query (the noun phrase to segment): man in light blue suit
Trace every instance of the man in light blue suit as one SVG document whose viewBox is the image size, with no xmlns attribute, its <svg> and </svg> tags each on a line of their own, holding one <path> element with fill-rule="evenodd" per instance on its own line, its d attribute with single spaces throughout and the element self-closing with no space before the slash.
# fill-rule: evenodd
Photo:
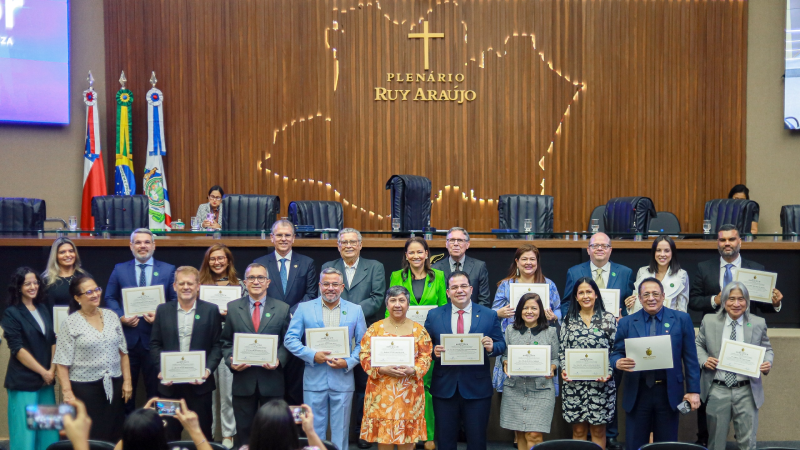
<svg viewBox="0 0 800 450">
<path fill-rule="evenodd" d="M 344 275 L 338 270 L 329 266 L 321 272 L 319 287 L 321 294 L 320 298 L 299 304 L 292 318 L 284 340 L 284 347 L 305 363 L 303 382 L 303 393 L 304 401 L 314 412 L 314 428 L 318 435 L 325 436 L 330 417 L 331 441 L 341 450 L 348 450 L 348 434 L 352 399 L 355 388 L 353 368 L 359 364 L 360 343 L 366 331 L 366 324 L 363 312 L 360 306 L 342 299 L 341 295 L 344 288 Z M 350 340 L 350 356 L 343 358 L 330 356 L 331 351 L 318 351 L 303 344 L 306 329 L 347 326 Z"/>
</svg>

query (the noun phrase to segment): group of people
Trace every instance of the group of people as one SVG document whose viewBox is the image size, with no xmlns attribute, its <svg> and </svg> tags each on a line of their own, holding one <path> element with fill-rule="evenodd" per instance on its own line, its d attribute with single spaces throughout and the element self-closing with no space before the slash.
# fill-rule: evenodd
<svg viewBox="0 0 800 450">
<path fill-rule="evenodd" d="M 493 391 L 502 392 L 500 426 L 515 432 L 519 450 L 532 448 L 550 431 L 557 395 L 561 394 L 564 420 L 572 425 L 573 439 L 590 439 L 602 447 L 617 448 L 616 390 L 623 383 L 627 449 L 635 450 L 649 441 L 677 440 L 678 408 L 685 399 L 689 408 L 708 412 L 697 419 L 707 424 L 711 448 L 723 450 L 731 420 L 741 448 L 754 448 L 758 411 L 764 398 L 760 380 L 715 370 L 722 338 L 766 346 L 768 357 L 761 373 L 769 373 L 772 354 L 764 321 L 752 313 L 747 288 L 731 280 L 738 267 L 764 269 L 759 264 L 741 258 L 739 234 L 733 226 L 723 226 L 718 233 L 719 258 L 699 264 L 698 277 L 691 281 L 678 262 L 675 244 L 667 235 L 654 240 L 649 262 L 634 275 L 630 268 L 611 262 L 612 242 L 604 233 L 593 234 L 587 249 L 589 261 L 569 269 L 563 300 L 553 282 L 545 277 L 539 249 L 529 244 L 521 245 L 491 300 L 486 263 L 466 255 L 471 239 L 464 228 L 451 228 L 445 240 L 449 255 L 433 264 L 426 240 L 411 237 L 405 244 L 401 269 L 391 274 L 387 290 L 383 264 L 361 257 L 362 235 L 350 227 L 338 233 L 339 258 L 325 263 L 318 277 L 314 260 L 293 251 L 295 232 L 293 224 L 280 219 L 270 229 L 274 251 L 248 265 L 241 279 L 235 270 L 233 253 L 223 243 L 211 246 L 199 267 L 177 267 L 153 258 L 157 243 L 149 229 L 138 229 L 131 234 L 130 247 L 135 259 L 115 265 L 105 292 L 82 267 L 75 245 L 66 238 L 56 239 L 44 274 L 22 267 L 12 276 L 2 327 L 12 355 L 6 378 L 11 439 L 20 449 L 39 448 L 57 438 L 51 433 L 26 430 L 24 405 L 55 402 L 56 379 L 65 402 L 83 401 L 93 422 L 90 437 L 115 443 L 122 437 L 124 418 L 132 414 L 140 372 L 148 398 L 179 398 L 197 417 L 197 428 L 209 439 L 219 419 L 223 445 L 246 444 L 261 431 L 254 422 L 266 405 L 283 398 L 290 405 L 304 404 L 313 410 L 313 429 L 323 438 L 330 426 L 332 442 L 340 449 L 347 449 L 351 423 L 360 438 L 357 446 L 409 450 L 419 442 L 429 449 L 455 450 L 460 430 L 466 434 L 468 450 L 484 450 Z M 673 369 L 639 372 L 625 351 L 625 338 L 669 334 L 673 350 Z M 162 382 L 159 354 L 166 351 L 205 351 L 206 373 L 190 385 Z M 254 333 L 279 336 L 277 363 L 258 366 L 232 363 L 235 333 Z M 508 345 L 550 345 L 551 374 L 543 377 L 508 376 Z M 564 367 L 566 349 L 609 349 L 608 374 L 591 381 L 570 380 Z M 480 333 L 486 357 L 481 365 L 442 365 L 442 335 Z M 373 336 L 413 336 L 414 365 L 374 367 L 370 359 Z M 121 288 L 163 285 L 167 301 L 153 313 L 126 318 L 121 303 Z M 351 354 L 335 357 L 306 345 L 305 331 L 324 327 L 348 327 Z M 226 312 L 199 298 L 200 285 L 241 286 L 242 298 L 229 303 Z M 525 294 L 512 309 L 512 283 L 546 283 L 549 302 L 534 293 Z M 624 302 L 619 311 L 605 311 L 601 290 L 618 289 Z M 164 418 L 166 439 L 178 439 L 183 428 L 181 420 Z M 68 305 L 70 314 L 55 334 L 51 307 Z M 772 304 L 753 303 L 752 308 L 768 313 L 781 310 L 782 294 L 775 289 Z M 686 308 L 708 312 L 697 338 Z M 432 306 L 422 324 L 409 317 L 409 306 Z M 214 391 L 219 389 L 220 406 L 214 407 Z"/>
</svg>

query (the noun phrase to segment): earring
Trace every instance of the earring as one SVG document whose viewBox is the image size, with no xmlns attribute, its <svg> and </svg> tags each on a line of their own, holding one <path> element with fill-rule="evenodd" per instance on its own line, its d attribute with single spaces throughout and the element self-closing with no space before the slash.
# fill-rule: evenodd
<svg viewBox="0 0 800 450">
<path fill-rule="evenodd" d="M 516 277 L 520 277 L 520 271 L 518 266 L 516 269 Z"/>
</svg>

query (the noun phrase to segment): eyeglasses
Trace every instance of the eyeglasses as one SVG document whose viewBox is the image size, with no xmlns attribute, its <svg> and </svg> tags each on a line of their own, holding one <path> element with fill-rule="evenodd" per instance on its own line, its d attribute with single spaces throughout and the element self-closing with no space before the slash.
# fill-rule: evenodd
<svg viewBox="0 0 800 450">
<path fill-rule="evenodd" d="M 94 294 L 98 294 L 99 296 L 102 292 L 102 288 L 100 287 L 96 287 L 95 289 L 91 289 L 84 292 L 80 295 L 91 296 Z"/>
<path fill-rule="evenodd" d="M 661 293 L 656 291 L 657 292 L 646 292 L 642 294 L 642 298 L 644 299 L 648 299 L 652 298 L 656 299 L 661 297 Z"/>
<path fill-rule="evenodd" d="M 209 195 L 209 199 L 212 200 L 221 200 L 222 198 L 221 196 L 217 196 Z"/>
<path fill-rule="evenodd" d="M 221 257 L 213 257 L 209 258 L 209 262 L 211 263 L 220 262 L 225 262 L 227 259 L 226 255 Z"/>
<path fill-rule="evenodd" d="M 589 248 L 595 249 L 606 250 L 611 248 L 611 245 L 609 244 L 591 244 L 590 243 Z"/>
<path fill-rule="evenodd" d="M 347 240 L 345 241 L 339 241 L 339 244 L 344 247 L 354 247 L 358 245 L 359 243 L 359 241 L 355 240 Z"/>
<path fill-rule="evenodd" d="M 463 284 L 465 285 L 450 286 L 449 289 L 450 290 L 452 291 L 465 290 L 469 289 L 471 286 L 467 284 Z"/>
<path fill-rule="evenodd" d="M 269 279 L 265 276 L 248 276 L 250 277 L 246 277 L 246 281 L 250 283 L 255 283 L 256 281 L 260 283 L 264 283 Z"/>
<path fill-rule="evenodd" d="M 454 238 L 450 239 L 447 239 L 446 242 L 453 244 L 455 244 L 462 245 L 466 243 L 466 241 L 465 239 L 461 239 Z"/>
<path fill-rule="evenodd" d="M 331 288 L 329 287 L 337 288 L 344 285 L 342 283 L 338 283 L 322 282 L 324 283 L 320 283 L 323 288 Z"/>
</svg>

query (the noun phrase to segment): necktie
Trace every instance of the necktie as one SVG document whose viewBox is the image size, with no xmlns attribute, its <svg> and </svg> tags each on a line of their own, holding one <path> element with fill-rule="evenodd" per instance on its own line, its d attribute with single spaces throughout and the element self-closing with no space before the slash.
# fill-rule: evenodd
<svg viewBox="0 0 800 450">
<path fill-rule="evenodd" d="M 463 314 L 466 312 L 463 310 L 456 311 L 457 312 L 459 316 L 457 320 L 457 334 L 464 334 L 464 325 Z"/>
<path fill-rule="evenodd" d="M 595 280 L 596 283 L 600 289 L 605 289 L 606 286 L 602 276 L 603 270 L 602 268 L 598 268 L 596 271 L 597 274 Z"/>
<path fill-rule="evenodd" d="M 140 273 L 138 285 L 140 287 L 144 287 L 148 284 L 146 284 L 146 279 L 145 268 L 148 266 L 145 264 L 139 264 L 138 266 L 140 269 Z"/>
<path fill-rule="evenodd" d="M 254 329 L 257 333 L 260 325 L 260 308 L 261 302 L 259 301 L 254 303 L 254 307 L 252 315 L 252 320 L 254 327 Z"/>
<path fill-rule="evenodd" d="M 723 284 L 722 289 L 724 290 L 725 286 L 732 282 L 732 274 L 731 269 L 735 266 L 732 264 L 726 264 L 725 269 L 725 271 L 723 279 Z"/>
<path fill-rule="evenodd" d="M 285 258 L 281 258 L 280 261 L 281 264 L 280 269 L 280 275 L 282 286 L 283 291 L 285 294 L 287 287 L 288 277 L 286 265 L 287 259 Z"/>
<path fill-rule="evenodd" d="M 460 262 L 456 262 L 454 266 L 455 267 L 455 271 L 460 271 L 461 269 L 461 264 Z"/>
<path fill-rule="evenodd" d="M 729 372 L 725 372 L 725 383 L 727 387 L 732 388 L 737 382 L 736 378 L 736 374 Z M 736 339 L 736 331 L 737 321 L 732 321 L 731 324 L 731 329 L 730 340 L 735 341 Z"/>
<path fill-rule="evenodd" d="M 648 387 L 652 388 L 655 384 L 655 370 L 648 370 L 646 374 L 645 380 Z M 650 316 L 650 323 L 649 336 L 656 336 L 656 316 Z"/>
</svg>

